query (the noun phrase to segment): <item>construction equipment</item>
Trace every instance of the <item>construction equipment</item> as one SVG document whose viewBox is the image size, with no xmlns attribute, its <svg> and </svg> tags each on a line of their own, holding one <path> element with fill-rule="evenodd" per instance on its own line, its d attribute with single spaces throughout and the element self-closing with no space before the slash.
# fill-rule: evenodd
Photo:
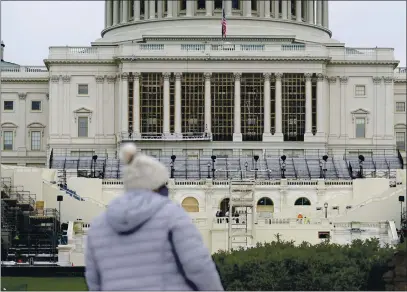
<svg viewBox="0 0 407 292">
<path fill-rule="evenodd" d="M 241 248 L 245 248 L 255 245 L 255 208 L 256 204 L 255 195 L 255 180 L 229 180 L 229 205 L 228 228 L 228 250 L 231 250 Z M 234 215 L 238 213 L 238 217 Z"/>
</svg>

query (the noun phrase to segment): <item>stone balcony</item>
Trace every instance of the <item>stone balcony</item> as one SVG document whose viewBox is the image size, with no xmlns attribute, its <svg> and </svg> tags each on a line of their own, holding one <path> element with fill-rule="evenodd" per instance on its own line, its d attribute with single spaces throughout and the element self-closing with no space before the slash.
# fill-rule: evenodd
<svg viewBox="0 0 407 292">
<path fill-rule="evenodd" d="M 2 66 L 1 69 L 1 75 L 2 79 L 7 78 L 47 78 L 49 77 L 49 73 L 47 67 L 43 66 Z"/>
<path fill-rule="evenodd" d="M 213 58 L 240 58 L 244 57 L 253 58 L 314 58 L 329 59 L 333 61 L 394 61 L 394 50 L 390 48 L 357 48 L 335 47 L 327 47 L 317 44 L 245 44 L 227 43 L 207 44 L 198 43 L 180 44 L 148 43 L 124 44 L 119 46 L 81 47 L 51 47 L 47 62 L 55 60 L 103 60 L 122 59 L 131 61 L 140 58 L 178 58 L 183 57 L 208 59 Z"/>
</svg>

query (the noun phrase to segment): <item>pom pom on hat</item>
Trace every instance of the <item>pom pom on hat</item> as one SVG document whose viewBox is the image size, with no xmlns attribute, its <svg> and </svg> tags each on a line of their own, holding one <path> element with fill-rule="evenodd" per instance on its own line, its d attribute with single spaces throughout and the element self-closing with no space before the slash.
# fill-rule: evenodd
<svg viewBox="0 0 407 292">
<path fill-rule="evenodd" d="M 134 189 L 145 189 L 155 191 L 167 183 L 169 179 L 169 173 L 166 167 L 159 161 L 156 158 L 137 152 L 137 147 L 131 143 L 126 143 L 121 147 L 120 154 L 120 159 L 125 165 L 123 177 L 123 181 L 125 190 Z"/>
</svg>

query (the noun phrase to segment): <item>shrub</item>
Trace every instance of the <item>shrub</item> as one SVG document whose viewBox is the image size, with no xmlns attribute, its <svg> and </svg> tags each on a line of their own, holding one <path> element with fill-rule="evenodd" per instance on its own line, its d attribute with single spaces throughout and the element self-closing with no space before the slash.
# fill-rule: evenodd
<svg viewBox="0 0 407 292">
<path fill-rule="evenodd" d="M 315 291 L 349 291 L 384 290 L 383 274 L 387 271 L 387 263 L 394 253 L 394 249 L 388 246 L 381 248 L 378 240 L 374 239 L 364 241 L 356 240 L 348 245 L 340 245 L 327 242 L 314 245 L 304 242 L 296 247 L 293 241 L 289 242 L 278 239 L 274 242 L 256 245 L 257 247 L 245 250 L 241 249 L 228 252 L 219 252 L 213 256 L 214 260 L 218 267 L 222 282 L 226 290 L 266 291 L 275 290 L 286 291 L 290 290 Z"/>
</svg>

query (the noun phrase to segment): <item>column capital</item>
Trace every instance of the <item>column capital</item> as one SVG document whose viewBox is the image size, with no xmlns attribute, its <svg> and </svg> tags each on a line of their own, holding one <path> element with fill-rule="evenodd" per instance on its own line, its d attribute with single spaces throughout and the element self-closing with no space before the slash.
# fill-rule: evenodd
<svg viewBox="0 0 407 292">
<path fill-rule="evenodd" d="M 325 77 L 325 75 L 321 73 L 318 73 L 317 76 L 317 81 L 324 81 Z"/>
<path fill-rule="evenodd" d="M 112 75 L 108 75 L 106 78 L 108 83 L 110 83 L 110 84 L 115 82 L 116 80 L 116 76 Z"/>
<path fill-rule="evenodd" d="M 373 78 L 373 83 L 377 85 L 381 84 L 382 78 L 380 77 L 373 77 L 372 80 Z"/>
<path fill-rule="evenodd" d="M 54 83 L 58 83 L 60 79 L 60 76 L 58 75 L 52 75 L 50 78 L 51 82 Z"/>
<path fill-rule="evenodd" d="M 269 73 L 263 73 L 263 76 L 264 80 L 270 80 L 271 74 Z"/>
<path fill-rule="evenodd" d="M 204 75 L 205 80 L 208 80 L 209 79 L 210 81 L 212 74 L 211 72 L 205 72 Z"/>
<path fill-rule="evenodd" d="M 120 76 L 123 81 L 127 81 L 129 77 L 129 74 L 127 72 L 123 72 Z"/>
<path fill-rule="evenodd" d="M 64 83 L 70 83 L 71 79 L 71 76 L 67 75 L 63 76 L 62 75 L 62 79 Z"/>
<path fill-rule="evenodd" d="M 312 73 L 304 73 L 305 80 L 307 81 L 311 81 L 312 77 Z"/>
<path fill-rule="evenodd" d="M 105 77 L 103 76 L 95 76 L 96 82 L 97 84 L 101 84 L 104 83 Z"/>
<path fill-rule="evenodd" d="M 234 77 L 235 81 L 240 81 L 242 73 L 236 72 L 235 74 L 234 72 Z"/>
<path fill-rule="evenodd" d="M 162 72 L 162 75 L 164 79 L 165 80 L 169 80 L 169 79 L 171 75 L 172 74 L 168 72 L 164 72 L 163 74 Z"/>
<path fill-rule="evenodd" d="M 393 82 L 394 78 L 392 77 L 383 77 L 384 83 L 389 84 Z"/>
<path fill-rule="evenodd" d="M 283 76 L 283 73 L 275 73 L 274 75 L 276 80 L 282 81 L 281 80 Z"/>
<path fill-rule="evenodd" d="M 141 74 L 140 72 L 131 72 L 133 73 L 132 76 L 133 74 L 133 79 L 136 80 L 140 78 Z"/>
<path fill-rule="evenodd" d="M 334 76 L 330 76 L 327 78 L 329 83 L 332 84 L 336 83 L 337 79 L 338 78 Z"/>
<path fill-rule="evenodd" d="M 347 84 L 348 80 L 348 77 L 346 76 L 341 76 L 340 78 L 339 76 L 341 84 Z"/>
<path fill-rule="evenodd" d="M 27 93 L 25 92 L 22 92 L 18 93 L 18 95 L 20 100 L 25 100 L 27 96 Z"/>
<path fill-rule="evenodd" d="M 177 80 L 181 79 L 182 75 L 182 73 L 178 72 L 177 72 L 175 73 L 174 73 L 176 81 Z"/>
</svg>

